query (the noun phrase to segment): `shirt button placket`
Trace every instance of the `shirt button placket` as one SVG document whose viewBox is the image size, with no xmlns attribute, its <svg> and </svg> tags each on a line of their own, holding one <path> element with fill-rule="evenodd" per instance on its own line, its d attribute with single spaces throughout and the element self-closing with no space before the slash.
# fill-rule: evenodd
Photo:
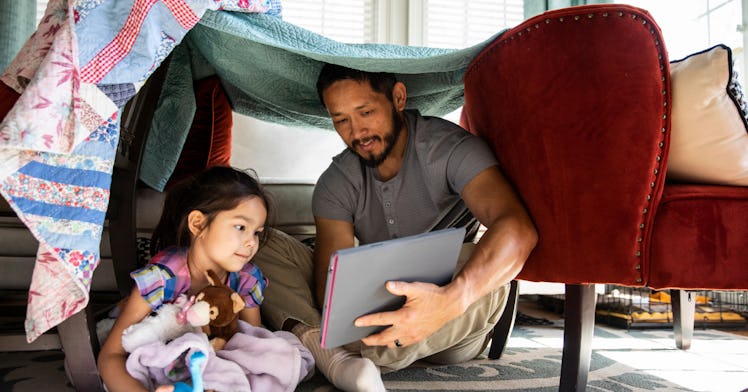
<svg viewBox="0 0 748 392">
<path fill-rule="evenodd" d="M 396 238 L 397 234 L 394 226 L 396 222 L 394 218 L 394 212 L 392 208 L 391 196 L 390 187 L 384 186 L 382 189 L 382 193 L 384 201 L 383 204 L 385 212 L 386 220 L 389 226 L 389 231 L 392 238 Z"/>
</svg>

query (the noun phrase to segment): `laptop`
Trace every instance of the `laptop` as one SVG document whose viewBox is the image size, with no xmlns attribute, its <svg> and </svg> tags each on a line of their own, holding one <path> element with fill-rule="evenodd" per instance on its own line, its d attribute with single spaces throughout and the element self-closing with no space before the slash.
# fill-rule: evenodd
<svg viewBox="0 0 748 392">
<path fill-rule="evenodd" d="M 449 228 L 412 236 L 399 238 L 336 251 L 331 257 L 329 266 L 322 312 L 321 343 L 322 348 L 332 348 L 353 342 L 383 330 L 387 326 L 355 327 L 354 322 L 358 317 L 368 314 L 396 310 L 405 303 L 405 297 L 392 295 L 385 289 L 385 283 L 392 280 L 430 282 L 441 286 L 450 282 L 455 268 L 465 234 L 465 228 Z"/>
</svg>

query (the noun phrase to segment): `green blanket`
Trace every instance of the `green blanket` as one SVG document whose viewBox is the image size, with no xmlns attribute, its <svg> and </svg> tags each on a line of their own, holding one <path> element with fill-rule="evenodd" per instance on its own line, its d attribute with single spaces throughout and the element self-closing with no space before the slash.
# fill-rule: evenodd
<svg viewBox="0 0 748 392">
<path fill-rule="evenodd" d="M 209 10 L 186 37 L 183 43 L 173 51 L 168 73 L 144 153 L 140 179 L 155 189 L 163 190 L 177 162 L 195 111 L 195 103 L 192 81 L 214 74 L 219 76 L 232 104 L 233 111 L 266 121 L 293 126 L 332 129 L 331 123 L 318 99 L 315 86 L 319 71 L 324 63 L 333 63 L 364 70 L 393 72 L 408 86 L 408 108 L 417 108 L 425 115 L 441 116 L 459 108 L 463 102 L 463 74 L 473 58 L 500 33 L 481 43 L 465 49 L 443 49 L 385 44 L 349 44 L 338 42 L 286 22 L 275 16 Z"/>
</svg>

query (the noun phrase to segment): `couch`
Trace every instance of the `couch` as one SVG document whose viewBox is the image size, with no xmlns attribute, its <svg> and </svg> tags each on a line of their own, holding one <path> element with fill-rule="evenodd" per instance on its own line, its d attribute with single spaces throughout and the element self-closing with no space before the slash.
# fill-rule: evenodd
<svg viewBox="0 0 748 392">
<path fill-rule="evenodd" d="M 670 127 L 674 105 L 668 53 L 659 28 L 648 12 L 631 6 L 610 4 L 574 7 L 543 13 L 506 32 L 481 52 L 470 65 L 465 76 L 465 103 L 461 120 L 464 127 L 489 141 L 509 181 L 515 186 L 539 231 L 539 241 L 517 279 L 565 283 L 565 330 L 560 391 L 585 390 L 589 368 L 596 297 L 592 287 L 597 283 L 672 290 L 677 345 L 687 349 L 693 325 L 694 298 L 687 291 L 693 289 L 735 290 L 748 288 L 748 186 L 677 180 L 668 172 L 671 143 L 683 130 Z M 748 161 L 748 149 L 742 149 L 743 155 Z"/>
</svg>

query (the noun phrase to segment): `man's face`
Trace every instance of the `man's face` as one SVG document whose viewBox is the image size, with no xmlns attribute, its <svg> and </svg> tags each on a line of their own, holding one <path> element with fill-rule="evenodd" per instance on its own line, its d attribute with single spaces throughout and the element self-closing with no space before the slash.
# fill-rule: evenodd
<svg viewBox="0 0 748 392">
<path fill-rule="evenodd" d="M 393 104 L 384 94 L 375 92 L 367 82 L 359 82 L 352 80 L 343 80 L 334 83 L 323 92 L 323 98 L 336 130 L 348 147 L 364 159 L 368 166 L 376 167 L 384 161 L 391 152 L 402 129 L 402 117 Z"/>
</svg>

